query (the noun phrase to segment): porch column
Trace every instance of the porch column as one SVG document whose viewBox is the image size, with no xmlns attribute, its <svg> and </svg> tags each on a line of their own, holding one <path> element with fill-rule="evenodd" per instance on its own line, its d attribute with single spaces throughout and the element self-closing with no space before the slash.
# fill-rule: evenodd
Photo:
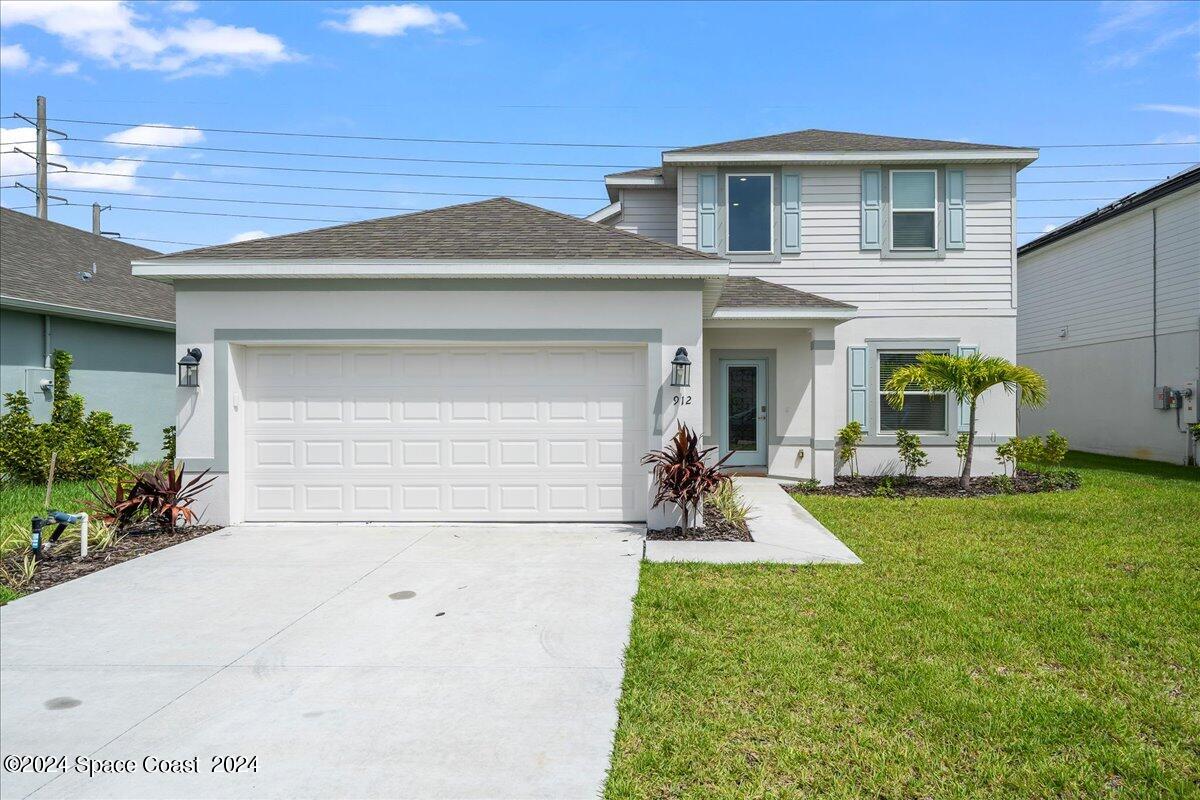
<svg viewBox="0 0 1200 800">
<path fill-rule="evenodd" d="M 811 381 L 811 433 L 813 442 L 812 477 L 824 484 L 833 484 L 835 471 L 834 438 L 844 416 L 844 377 L 840 383 L 835 368 L 836 354 L 834 328 L 833 323 L 815 323 L 811 329 L 812 368 Z"/>
</svg>

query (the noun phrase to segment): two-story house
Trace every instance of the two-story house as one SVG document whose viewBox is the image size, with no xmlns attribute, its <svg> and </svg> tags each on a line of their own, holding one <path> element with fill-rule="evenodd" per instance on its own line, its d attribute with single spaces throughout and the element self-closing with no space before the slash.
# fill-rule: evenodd
<svg viewBox="0 0 1200 800">
<path fill-rule="evenodd" d="M 668 512 L 648 507 L 648 475 L 639 457 L 667 442 L 678 424 L 692 426 L 737 465 L 788 478 L 834 479 L 836 431 L 853 418 L 869 431 L 859 459 L 866 470 L 888 469 L 895 461 L 894 432 L 901 427 L 921 433 L 935 474 L 957 471 L 954 442 L 964 420 L 951 398 L 913 394 L 901 414 L 882 401 L 879 389 L 891 370 L 927 350 L 1015 355 L 1015 173 L 1038 157 L 1033 149 L 816 131 L 801 132 L 664 152 L 661 166 L 607 177 L 612 204 L 585 221 L 503 198 L 136 261 L 135 274 L 174 282 L 177 302 L 179 453 L 191 469 L 208 468 L 219 476 L 209 514 L 219 521 L 364 520 L 643 520 L 662 525 Z M 1013 398 L 993 391 L 979 408 L 980 470 L 993 468 L 992 448 L 1016 431 Z"/>
</svg>

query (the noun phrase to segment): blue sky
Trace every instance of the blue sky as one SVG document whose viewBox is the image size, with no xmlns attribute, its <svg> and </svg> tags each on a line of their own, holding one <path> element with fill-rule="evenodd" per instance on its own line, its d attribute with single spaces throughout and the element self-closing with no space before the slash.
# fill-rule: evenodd
<svg viewBox="0 0 1200 800">
<path fill-rule="evenodd" d="M 51 149 L 72 170 L 50 184 L 74 205 L 52 208 L 51 219 L 88 228 L 92 201 L 117 207 L 104 213 L 104 228 L 128 238 L 208 244 L 316 227 L 328 220 L 354 220 L 504 194 L 570 213 L 585 214 L 607 203 L 600 178 L 607 170 L 658 163 L 658 149 L 811 127 L 1017 145 L 1180 142 L 1185 145 L 1043 149 L 1039 168 L 1022 172 L 1020 239 L 1151 183 L 1116 179 L 1165 177 L 1200 159 L 1200 2 L 855 4 L 589 3 L 448 3 L 20 2 L 0 1 L 0 115 L 33 114 L 36 94 L 48 96 L 51 124 L 72 137 Z M 577 147 L 389 141 L 222 133 L 215 128 L 355 136 L 649 146 L 645 147 Z M 27 157 L 5 152 L 2 185 L 30 181 Z M 26 123 L 6 117 L 3 151 L 30 147 Z M 30 205 L 33 197 L 22 189 L 3 189 L 0 201 L 9 208 Z M 188 146 L 327 154 L 323 157 L 184 149 Z M 166 213 L 180 211 L 304 218 L 297 220 Z M 147 123 L 192 126 L 200 130 L 130 129 Z M 535 162 L 539 165 L 449 163 L 470 161 Z M 378 172 L 423 173 L 466 177 L 383 175 Z M 285 184 L 315 188 L 254 187 L 245 183 Z M 180 245 L 145 243 L 165 251 Z"/>
</svg>

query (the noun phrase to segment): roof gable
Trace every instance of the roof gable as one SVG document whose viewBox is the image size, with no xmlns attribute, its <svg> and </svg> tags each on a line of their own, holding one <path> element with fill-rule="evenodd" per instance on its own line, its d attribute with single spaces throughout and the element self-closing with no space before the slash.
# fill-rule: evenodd
<svg viewBox="0 0 1200 800">
<path fill-rule="evenodd" d="M 131 260 L 157 256 L 158 252 L 8 209 L 0 207 L 0 294 L 8 298 L 55 306 L 170 322 L 174 321 L 174 293 L 171 287 L 131 274 Z M 91 275 L 85 280 L 78 273 Z"/>
<path fill-rule="evenodd" d="M 171 262 L 192 260 L 332 260 L 465 260 L 710 260 L 717 257 L 661 242 L 507 198 L 494 199 L 255 240 L 196 249 L 159 257 L 155 262 Z"/>
</svg>

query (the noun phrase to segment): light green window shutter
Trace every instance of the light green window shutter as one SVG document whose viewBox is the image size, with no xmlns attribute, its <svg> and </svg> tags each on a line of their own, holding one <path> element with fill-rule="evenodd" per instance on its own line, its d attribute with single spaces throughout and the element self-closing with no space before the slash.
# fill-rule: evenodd
<svg viewBox="0 0 1200 800">
<path fill-rule="evenodd" d="M 965 432 L 969 430 L 970 418 L 970 407 L 968 402 L 963 401 L 959 403 L 958 416 L 958 431 Z M 957 352 L 959 356 L 967 356 L 975 354 L 979 352 L 978 346 L 959 346 Z"/>
<path fill-rule="evenodd" d="M 868 351 L 866 347 L 858 346 L 848 347 L 848 421 L 858 421 L 866 430 L 867 426 L 868 393 L 867 380 L 868 365 L 867 361 Z"/>
<path fill-rule="evenodd" d="M 715 252 L 717 248 L 717 175 L 712 173 L 698 175 L 698 249 L 702 251 Z"/>
<path fill-rule="evenodd" d="M 965 178 L 963 170 L 953 169 L 946 172 L 946 195 L 945 248 L 950 249 L 965 249 Z"/>
<path fill-rule="evenodd" d="M 861 232 L 861 248 L 865 250 L 879 250 L 881 246 L 881 219 L 882 215 L 881 186 L 882 172 L 878 169 L 864 169 L 861 174 L 861 214 L 860 218 Z"/>
<path fill-rule="evenodd" d="M 797 173 L 789 173 L 785 172 L 782 176 L 782 253 L 796 253 L 801 251 L 801 200 L 802 190 L 801 175 Z"/>
</svg>

